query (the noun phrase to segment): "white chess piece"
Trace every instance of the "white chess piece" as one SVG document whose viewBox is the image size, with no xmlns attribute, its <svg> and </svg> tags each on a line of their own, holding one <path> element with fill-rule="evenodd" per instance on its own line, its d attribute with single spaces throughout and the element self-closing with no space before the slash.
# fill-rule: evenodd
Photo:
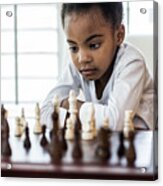
<svg viewBox="0 0 163 186">
<path fill-rule="evenodd" d="M 108 117 L 106 117 L 104 118 L 103 127 L 105 129 L 109 129 L 109 121 Z"/>
<path fill-rule="evenodd" d="M 133 111 L 131 110 L 127 110 L 125 111 L 125 115 L 124 126 L 123 131 L 125 138 L 128 138 L 130 133 L 130 132 L 134 132 L 133 116 Z"/>
<path fill-rule="evenodd" d="M 21 111 L 20 123 L 21 133 L 23 133 L 26 125 L 26 121 L 25 117 L 24 108 L 22 108 Z"/>
<path fill-rule="evenodd" d="M 78 109 L 77 111 L 77 99 L 76 94 L 74 90 L 70 90 L 69 95 L 68 101 L 69 103 L 69 109 L 70 117 L 72 121 L 72 122 L 74 126 L 77 118 Z"/>
<path fill-rule="evenodd" d="M 94 133 L 92 129 L 91 122 L 89 122 L 82 125 L 82 136 L 81 134 L 82 140 L 92 140 L 94 137 Z"/>
<path fill-rule="evenodd" d="M 40 121 L 40 112 L 39 103 L 36 103 L 35 112 L 35 120 L 36 118 L 34 129 L 34 133 L 36 134 L 40 134 L 42 131 L 42 129 Z"/>
<path fill-rule="evenodd" d="M 59 114 L 59 97 L 56 95 L 55 95 L 53 100 L 54 112 L 55 110 L 58 115 L 58 117 L 60 117 Z M 60 128 L 60 119 L 58 119 L 58 128 Z"/>
<path fill-rule="evenodd" d="M 97 133 L 96 129 L 95 116 L 95 109 L 93 103 L 92 104 L 90 116 L 90 121 L 89 122 L 92 132 L 93 132 L 93 136 L 96 137 Z"/>
<path fill-rule="evenodd" d="M 15 135 L 16 137 L 20 137 L 22 134 L 22 132 L 20 122 L 20 117 L 16 117 L 15 120 L 16 126 L 15 131 Z"/>
<path fill-rule="evenodd" d="M 90 140 L 94 139 L 94 136 L 95 138 L 97 134 L 95 133 L 97 133 L 96 129 L 95 118 L 95 111 L 94 106 L 92 103 L 91 108 L 89 113 L 90 115 L 90 117 L 88 121 L 82 124 L 82 139 L 85 140 Z"/>
<path fill-rule="evenodd" d="M 74 138 L 74 129 L 71 118 L 68 118 L 66 122 L 66 126 L 65 137 L 66 140 L 73 140 Z"/>
<path fill-rule="evenodd" d="M 4 115 L 4 116 L 7 121 L 8 117 L 8 112 L 7 109 Z"/>
<path fill-rule="evenodd" d="M 72 113 L 77 113 L 77 101 L 76 94 L 74 90 L 70 90 L 69 95 L 69 100 L 68 98 L 69 104 L 69 112 Z"/>
<path fill-rule="evenodd" d="M 59 97 L 56 95 L 55 94 L 53 101 L 54 109 L 55 109 L 58 114 L 59 112 Z"/>
</svg>

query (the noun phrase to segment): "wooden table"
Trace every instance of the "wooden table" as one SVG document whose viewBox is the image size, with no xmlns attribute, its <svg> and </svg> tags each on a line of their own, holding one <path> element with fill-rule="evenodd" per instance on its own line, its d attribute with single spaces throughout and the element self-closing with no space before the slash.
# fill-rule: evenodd
<svg viewBox="0 0 163 186">
<path fill-rule="evenodd" d="M 12 151 L 11 157 L 1 157 L 1 175 L 4 177 L 28 177 L 51 178 L 71 178 L 78 179 L 76 178 L 84 179 L 82 178 L 91 179 L 118 179 L 141 180 L 154 180 L 158 178 L 157 171 L 157 152 L 155 155 L 156 145 L 154 139 L 157 139 L 157 132 L 149 131 L 136 131 L 134 140 L 133 145 L 136 155 L 136 159 L 132 165 L 128 166 L 127 161 L 125 155 L 120 159 L 117 154 L 120 142 L 119 139 L 120 132 L 113 132 L 109 138 L 110 145 L 109 149 L 111 153 L 110 159 L 103 161 L 99 160 L 95 155 L 95 151 L 97 144 L 97 140 L 85 141 L 81 141 L 83 156 L 80 160 L 76 161 L 72 158 L 72 151 L 74 143 L 73 141 L 67 141 L 68 149 L 63 156 L 60 163 L 56 163 L 52 162 L 51 158 L 48 152 L 43 149 L 40 144 L 41 135 L 35 135 L 33 132 L 34 119 L 28 120 L 30 130 L 31 148 L 28 153 L 23 146 L 24 135 L 20 138 L 14 136 L 14 131 L 15 127 L 14 120 L 9 120 L 10 126 L 10 137 L 9 139 Z M 124 145 L 127 150 L 128 141 L 124 140 Z M 50 142 L 48 129 L 46 135 Z"/>
</svg>

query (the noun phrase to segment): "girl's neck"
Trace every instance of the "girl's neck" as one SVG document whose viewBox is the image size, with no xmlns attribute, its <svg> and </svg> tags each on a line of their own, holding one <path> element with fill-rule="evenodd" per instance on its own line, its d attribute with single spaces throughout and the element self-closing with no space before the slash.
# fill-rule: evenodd
<svg viewBox="0 0 163 186">
<path fill-rule="evenodd" d="M 110 78 L 113 71 L 114 64 L 116 59 L 117 53 L 119 49 L 119 47 L 117 47 L 114 57 L 111 64 L 105 73 L 100 79 L 96 80 L 95 79 L 95 83 L 96 95 L 98 99 L 101 99 L 104 89 Z"/>
</svg>

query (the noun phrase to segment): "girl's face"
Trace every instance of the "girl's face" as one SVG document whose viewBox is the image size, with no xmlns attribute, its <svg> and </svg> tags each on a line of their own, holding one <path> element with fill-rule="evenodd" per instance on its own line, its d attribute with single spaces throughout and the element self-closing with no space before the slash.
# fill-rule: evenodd
<svg viewBox="0 0 163 186">
<path fill-rule="evenodd" d="M 86 13 L 81 13 L 81 14 L 73 12 L 73 13 L 66 15 L 65 20 L 65 26 L 64 28 L 66 35 L 72 60 L 74 64 L 79 71 L 85 79 L 90 80 L 103 80 L 103 78 L 108 77 L 104 74 L 106 74 L 112 62 L 117 48 L 122 42 L 124 38 L 124 28 L 122 24 L 116 29 L 113 30 L 112 25 L 105 21 L 102 15 L 100 10 L 97 8 L 92 8 Z"/>
</svg>

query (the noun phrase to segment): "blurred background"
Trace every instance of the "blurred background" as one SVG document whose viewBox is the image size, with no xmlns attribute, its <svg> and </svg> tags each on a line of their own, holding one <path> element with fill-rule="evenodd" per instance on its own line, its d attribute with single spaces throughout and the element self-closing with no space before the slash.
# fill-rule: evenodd
<svg viewBox="0 0 163 186">
<path fill-rule="evenodd" d="M 55 85 L 59 76 L 61 75 L 68 59 L 67 48 L 64 34 L 61 26 L 60 13 L 61 4 L 57 3 L 58 4 L 27 4 L 5 5 L 0 5 L 1 21 L 1 54 L 0 52 L 1 60 L 1 103 L 7 105 L 6 107 L 14 105 L 25 105 L 31 107 L 37 102 L 42 102 L 48 93 Z M 126 28 L 126 41 L 131 43 L 137 46 L 143 54 L 146 60 L 147 65 L 150 71 L 151 75 L 153 75 L 153 1 L 139 1 L 135 2 L 123 2 L 124 12 L 124 17 L 123 21 Z"/>
</svg>

